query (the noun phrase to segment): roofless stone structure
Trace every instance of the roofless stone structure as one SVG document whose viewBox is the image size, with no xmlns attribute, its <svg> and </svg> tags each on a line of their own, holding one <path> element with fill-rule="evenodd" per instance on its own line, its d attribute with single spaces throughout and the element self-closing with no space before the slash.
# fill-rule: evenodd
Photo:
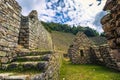
<svg viewBox="0 0 120 80">
<path fill-rule="evenodd" d="M 92 45 L 93 47 L 93 42 L 89 40 L 87 36 L 83 33 L 82 32 L 78 32 L 76 36 L 73 41 L 72 45 L 70 45 L 70 47 L 68 51 L 70 59 L 72 62 L 72 63 L 77 64 L 82 64 L 91 63 L 90 58 L 90 51 L 89 50 Z"/>
<path fill-rule="evenodd" d="M 78 33 L 76 36 L 76 37 L 73 42 L 73 45 L 71 45 L 68 51 L 70 57 L 70 61 L 71 59 L 72 63 L 77 64 L 82 64 L 91 63 L 104 65 L 110 68 L 115 69 L 119 71 L 120 71 L 120 0 L 107 0 L 106 4 L 104 8 L 104 10 L 109 12 L 108 14 L 101 19 L 101 22 L 103 26 L 103 29 L 106 35 L 106 37 L 108 41 L 108 45 L 102 45 L 98 47 L 92 46 L 88 44 L 90 44 L 88 40 L 85 39 L 87 39 L 83 34 L 78 37 Z M 82 48 L 79 47 L 81 46 Z"/>
<path fill-rule="evenodd" d="M 49 33 L 42 25 L 38 18 L 38 14 L 36 10 L 31 11 L 31 13 L 27 16 L 23 16 L 21 13 L 22 8 L 19 5 L 16 1 L 17 0 L 0 0 L 0 70 L 5 71 L 16 71 L 16 73 L 22 71 L 22 72 L 26 71 L 30 71 L 33 70 L 38 72 L 40 74 L 36 75 L 36 74 L 31 76 L 29 74 L 21 76 L 17 74 L 15 76 L 14 72 L 13 74 L 8 74 L 4 76 L 3 74 L 0 74 L 0 80 L 58 80 L 59 76 L 58 77 L 60 65 L 60 54 L 57 53 L 53 51 L 53 47 L 51 35 Z"/>
</svg>

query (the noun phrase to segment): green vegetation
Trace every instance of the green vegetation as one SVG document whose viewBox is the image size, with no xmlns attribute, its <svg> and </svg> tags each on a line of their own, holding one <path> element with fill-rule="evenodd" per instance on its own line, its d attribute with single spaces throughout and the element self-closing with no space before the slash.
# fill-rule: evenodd
<svg viewBox="0 0 120 80">
<path fill-rule="evenodd" d="M 119 72 L 116 72 L 112 70 L 102 66 L 92 65 L 76 65 L 72 64 L 68 61 L 67 60 L 63 60 L 63 62 L 60 72 L 60 80 L 120 80 L 120 76 Z"/>
<path fill-rule="evenodd" d="M 70 44 L 71 44 L 75 35 L 71 34 L 72 33 L 67 33 L 55 31 L 54 31 L 50 34 L 52 34 L 52 38 L 55 46 L 55 49 L 58 51 L 67 52 L 68 49 Z"/>
<path fill-rule="evenodd" d="M 23 69 L 20 65 L 19 67 L 11 70 L 12 69 L 4 70 L 0 70 L 0 73 L 12 73 L 17 75 L 18 74 L 39 74 L 43 71 L 37 70 L 33 68 L 27 70 Z"/>
<path fill-rule="evenodd" d="M 42 22 L 42 25 L 50 32 L 54 31 L 58 31 L 62 32 L 71 33 L 75 35 L 79 32 L 84 32 L 88 37 L 92 37 L 99 36 L 99 33 L 95 30 L 91 28 L 87 27 L 75 26 L 72 27 L 66 24 L 53 23 L 53 22 L 50 23 Z"/>
<path fill-rule="evenodd" d="M 102 37 L 105 37 L 105 32 L 103 32 L 99 35 Z"/>
<path fill-rule="evenodd" d="M 61 51 L 65 53 L 67 53 L 67 51 L 73 40 L 75 36 L 76 35 L 74 35 L 70 33 L 61 32 L 57 31 L 52 31 L 51 36 L 52 34 L 52 37 L 55 47 L 56 50 Z M 106 39 L 107 38 L 98 36 L 96 37 L 88 37 L 97 45 L 106 44 L 107 42 L 106 43 Z"/>
<path fill-rule="evenodd" d="M 101 36 L 96 36 L 98 37 L 89 37 L 89 39 L 90 39 L 96 44 L 94 45 L 99 45 L 97 46 L 102 45 L 107 43 L 107 39 L 106 38 Z"/>
</svg>

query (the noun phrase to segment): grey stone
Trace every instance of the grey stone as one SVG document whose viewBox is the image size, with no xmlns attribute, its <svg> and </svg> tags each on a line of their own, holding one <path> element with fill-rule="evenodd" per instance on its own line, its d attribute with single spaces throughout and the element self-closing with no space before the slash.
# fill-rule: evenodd
<svg viewBox="0 0 120 80">
<path fill-rule="evenodd" d="M 9 61 L 10 60 L 6 57 L 2 57 L 1 62 L 2 63 L 8 63 Z"/>
<path fill-rule="evenodd" d="M 38 75 L 36 75 L 30 80 L 47 80 L 45 79 L 45 75 L 46 74 L 42 73 Z"/>
<path fill-rule="evenodd" d="M 44 61 L 50 61 L 52 57 L 51 56 L 50 54 L 43 56 L 42 59 Z"/>
<path fill-rule="evenodd" d="M 41 62 L 37 64 L 37 69 L 40 70 L 45 71 L 46 70 L 48 66 L 48 62 Z"/>
<path fill-rule="evenodd" d="M 24 64 L 23 67 L 23 68 L 27 70 L 31 69 L 35 69 L 35 65 L 31 63 L 26 63 L 28 64 Z"/>
<path fill-rule="evenodd" d="M 6 52 L 0 51 L 0 56 L 4 57 L 8 54 Z"/>
</svg>

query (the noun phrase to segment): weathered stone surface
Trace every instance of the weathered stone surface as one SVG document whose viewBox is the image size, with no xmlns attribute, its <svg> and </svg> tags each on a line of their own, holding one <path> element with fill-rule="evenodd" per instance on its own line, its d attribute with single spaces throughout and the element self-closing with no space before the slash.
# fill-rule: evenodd
<svg viewBox="0 0 120 80">
<path fill-rule="evenodd" d="M 78 33 L 75 38 L 74 37 L 73 43 L 70 47 L 68 51 L 69 56 L 72 63 L 75 64 L 84 64 L 91 63 L 90 58 L 89 49 L 92 45 L 93 47 L 93 42 L 90 41 L 84 33 Z"/>
<path fill-rule="evenodd" d="M 49 66 L 48 62 L 41 62 L 37 64 L 37 69 L 40 70 L 44 70 L 45 71 L 48 67 Z"/>
<path fill-rule="evenodd" d="M 2 57 L 4 57 L 8 54 L 6 52 L 0 51 L 0 56 Z"/>
<path fill-rule="evenodd" d="M 30 80 L 47 80 L 45 79 L 45 75 L 46 74 L 42 73 L 38 75 L 36 75 Z"/>
<path fill-rule="evenodd" d="M 13 58 L 17 57 L 16 52 L 20 52 L 23 51 L 23 52 L 25 51 L 20 49 L 24 47 L 25 48 L 35 50 L 37 50 L 42 51 L 40 50 L 47 51 L 52 51 L 52 41 L 51 36 L 48 31 L 44 28 L 38 18 L 38 14 L 36 10 L 34 10 L 27 16 L 22 16 L 21 13 L 21 6 L 15 1 L 17 0 L 4 0 L 0 1 L 0 61 L 6 63 L 5 60 L 7 61 L 6 59 L 9 59 L 9 62 L 11 62 Z M 32 54 L 38 55 L 38 53 L 34 53 Z M 21 45 L 23 47 L 17 47 Z M 20 54 L 24 56 L 26 54 Z M 7 57 L 4 59 L 1 57 Z M 32 59 L 34 60 L 33 57 Z M 20 45 L 18 45 L 19 43 Z"/>
<path fill-rule="evenodd" d="M 51 36 L 48 32 L 42 25 L 40 21 L 38 19 L 38 14 L 36 10 L 34 10 L 27 16 L 22 16 L 21 21 L 21 27 L 19 37 L 19 44 L 25 47 L 26 48 L 32 49 L 36 49 L 43 50 L 52 51 L 52 41 Z"/>
<path fill-rule="evenodd" d="M 110 12 L 109 14 L 102 18 L 101 23 L 103 24 L 103 28 L 106 34 L 107 40 L 108 38 L 108 43 L 111 49 L 112 47 L 112 50 L 107 53 L 111 55 L 110 56 L 112 59 L 109 58 L 109 61 L 107 65 L 108 67 L 113 68 L 117 70 L 120 70 L 120 66 L 119 65 L 115 65 L 120 62 L 120 53 L 119 55 L 120 51 L 119 49 L 120 47 L 120 0 L 107 0 L 106 4 L 105 5 L 104 10 L 109 10 Z M 111 17 L 107 16 L 110 15 L 111 15 Z M 112 26 L 112 27 L 109 26 L 113 25 Z M 111 59 L 111 63 L 110 61 Z M 108 59 L 107 60 L 108 62 Z"/>
<path fill-rule="evenodd" d="M 117 47 L 115 46 L 118 46 L 119 42 L 119 38 L 115 39 L 113 39 L 115 38 L 111 36 L 113 35 L 109 36 L 112 33 L 107 33 L 110 38 L 109 38 L 108 42 L 109 46 L 107 45 L 96 46 L 91 43 L 88 43 L 91 41 L 87 40 L 87 38 L 84 34 L 78 35 L 77 35 L 73 41 L 74 41 L 72 45 L 70 47 L 68 51 L 69 57 L 70 57 L 70 61 L 74 64 L 98 64 L 103 65 L 110 68 L 120 71 L 119 66 L 119 64 L 118 64 L 120 61 L 120 50 L 115 48 Z M 48 71 L 49 73 L 52 69 L 49 71 Z M 84 41 L 81 40 L 83 39 Z M 112 46 L 112 50 L 111 48 Z M 114 36 L 114 33 L 113 34 Z"/>
<path fill-rule="evenodd" d="M 6 0 L 8 1 L 4 0 L 0 0 L 0 56 L 2 57 L 1 60 L 2 63 L 6 63 L 10 60 L 12 59 L 10 57 L 14 56 L 10 54 L 13 53 L 15 49 L 16 46 L 17 48 L 19 31 L 20 26 L 18 25 L 20 25 L 21 15 L 21 8 L 18 3 L 14 0 Z"/>
<path fill-rule="evenodd" d="M 49 53 L 48 55 L 44 55 L 42 58 L 43 61 L 49 61 L 53 58 L 52 57 Z"/>
<path fill-rule="evenodd" d="M 8 63 L 9 61 L 10 60 L 6 57 L 2 57 L 1 59 L 1 63 Z"/>
</svg>

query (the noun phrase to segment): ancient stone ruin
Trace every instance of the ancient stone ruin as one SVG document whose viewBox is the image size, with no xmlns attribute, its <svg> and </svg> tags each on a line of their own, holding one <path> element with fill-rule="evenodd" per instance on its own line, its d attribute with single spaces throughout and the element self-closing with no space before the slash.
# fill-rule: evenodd
<svg viewBox="0 0 120 80">
<path fill-rule="evenodd" d="M 52 49 L 52 41 L 51 36 L 48 32 L 42 25 L 38 18 L 38 14 L 36 10 L 34 10 L 27 16 L 21 16 L 21 21 L 20 25 L 21 25 L 19 34 L 19 38 L 18 42 L 20 46 L 21 45 L 25 47 L 25 48 L 32 49 L 46 50 L 51 51 Z"/>
<path fill-rule="evenodd" d="M 28 70 L 28 71 L 32 69 L 35 71 L 39 71 L 39 73 L 38 75 L 22 77 L 18 78 L 15 77 L 10 74 L 5 76 L 0 74 L 0 80 L 41 80 L 57 80 L 58 78 L 60 63 L 60 54 L 57 53 L 53 51 L 53 47 L 51 35 L 49 33 L 42 25 L 38 18 L 38 14 L 36 10 L 34 10 L 27 16 L 23 16 L 21 13 L 22 8 L 19 5 L 15 0 L 0 0 L 0 70 L 7 71 L 19 70 L 22 71 Z"/>
<path fill-rule="evenodd" d="M 115 54 L 114 56 L 112 52 L 113 50 L 107 45 L 95 46 L 94 43 L 89 40 L 86 35 L 82 33 L 78 33 L 74 39 L 72 45 L 70 45 L 70 47 L 68 51 L 69 57 L 70 57 L 70 61 L 74 64 L 97 64 L 105 66 L 110 68 L 113 69 L 120 71 L 120 64 L 119 64 L 120 62 L 116 59 L 119 59 L 115 57 Z"/>
<path fill-rule="evenodd" d="M 80 32 L 78 33 L 77 34 L 73 41 L 72 45 L 70 45 L 70 47 L 68 51 L 70 59 L 71 62 L 75 64 L 82 64 L 91 63 L 90 59 L 90 55 L 89 50 L 92 45 L 93 45 L 92 41 L 90 41 L 86 35 L 84 33 Z"/>
<path fill-rule="evenodd" d="M 110 68 L 120 71 L 120 38 L 119 40 L 120 36 L 119 37 L 120 33 L 120 0 L 107 0 L 106 4 L 104 8 L 104 10 L 109 12 L 109 14 L 108 14 L 101 19 L 101 22 L 103 26 L 103 29 L 106 35 L 106 37 L 108 41 L 108 45 L 94 46 L 88 44 L 91 44 L 87 42 L 90 42 L 82 37 L 83 34 L 73 41 L 74 44 L 70 46 L 69 50 L 68 51 L 70 57 L 70 61 L 71 60 L 73 64 L 81 64 L 85 63 L 84 64 L 88 63 L 97 64 L 103 65 Z M 82 44 L 87 45 L 84 47 L 83 47 L 83 51 L 81 50 L 82 48 L 79 49 L 80 46 L 83 46 Z M 76 38 L 78 35 L 77 33 Z M 84 39 L 83 41 L 81 40 Z M 84 56 L 82 57 L 80 56 Z M 79 40 L 81 41 L 78 41 Z M 86 42 L 83 42 L 84 41 Z M 85 48 L 86 47 L 86 50 Z M 84 57 L 85 56 L 85 59 Z"/>
<path fill-rule="evenodd" d="M 120 1 L 118 0 L 108 0 L 104 8 L 105 11 L 109 10 L 109 14 L 108 14 L 102 18 L 101 22 L 103 26 L 103 28 L 106 34 L 106 39 L 107 37 L 108 43 L 109 45 L 112 50 L 112 52 L 115 58 L 119 61 L 120 61 L 120 48 L 119 50 L 120 46 L 120 41 L 119 37 L 120 33 Z"/>
<path fill-rule="evenodd" d="M 106 37 L 108 41 L 108 43 L 111 49 L 112 49 L 110 53 L 112 54 L 116 61 L 118 66 L 119 66 L 120 69 L 120 38 L 119 40 L 120 36 L 119 37 L 120 33 L 120 0 L 107 0 L 106 4 L 104 8 L 105 11 L 109 11 L 109 13 L 105 16 L 102 18 L 101 22 L 103 26 L 103 29 L 106 34 Z"/>
</svg>

